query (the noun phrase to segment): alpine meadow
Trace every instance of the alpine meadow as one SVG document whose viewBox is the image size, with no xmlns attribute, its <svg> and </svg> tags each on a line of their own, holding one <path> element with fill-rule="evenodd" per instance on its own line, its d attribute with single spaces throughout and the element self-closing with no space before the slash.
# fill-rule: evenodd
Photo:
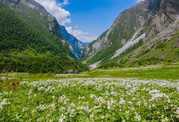
<svg viewBox="0 0 179 122">
<path fill-rule="evenodd" d="M 179 0 L 85 0 L 0 0 L 0 122 L 179 122 Z"/>
</svg>

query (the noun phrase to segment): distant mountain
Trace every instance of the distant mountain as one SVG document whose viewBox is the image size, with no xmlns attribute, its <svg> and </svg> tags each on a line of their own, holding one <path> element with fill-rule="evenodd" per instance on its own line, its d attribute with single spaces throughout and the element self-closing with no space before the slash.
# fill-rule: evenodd
<svg viewBox="0 0 179 122">
<path fill-rule="evenodd" d="M 120 66 L 118 67 L 129 66 L 134 66 L 155 64 L 166 63 L 174 63 L 179 61 L 179 39 L 178 41 L 179 35 L 179 0 L 145 0 L 139 3 L 131 8 L 121 13 L 119 17 L 115 21 L 112 26 L 87 48 L 88 54 L 87 62 L 92 68 L 101 67 L 113 67 Z"/>
<path fill-rule="evenodd" d="M 58 35 L 64 39 L 69 45 L 70 51 L 71 49 L 72 54 L 75 58 L 80 59 L 84 56 L 84 50 L 86 46 L 85 45 L 85 44 L 69 33 L 67 31 L 64 26 L 59 25 L 58 27 L 57 34 Z"/>
<path fill-rule="evenodd" d="M 11 71 L 16 72 L 14 71 L 21 72 L 53 72 L 60 73 L 65 72 L 69 70 L 75 70 L 80 71 L 85 67 L 70 56 L 71 52 L 69 48 L 69 44 L 64 40 L 64 36 L 57 33 L 59 29 L 63 29 L 57 22 L 55 18 L 48 13 L 42 6 L 33 0 L 0 0 L 0 71 L 3 72 Z"/>
</svg>

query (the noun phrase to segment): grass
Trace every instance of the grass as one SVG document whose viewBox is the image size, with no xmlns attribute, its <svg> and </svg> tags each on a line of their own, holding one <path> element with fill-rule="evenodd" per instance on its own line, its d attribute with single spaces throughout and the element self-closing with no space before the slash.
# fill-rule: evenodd
<svg viewBox="0 0 179 122">
<path fill-rule="evenodd" d="M 179 64 L 174 64 L 172 65 L 164 65 L 141 67 L 136 68 L 108 69 L 103 70 L 101 69 L 80 73 L 82 74 L 54 74 L 50 73 L 46 74 L 18 73 L 4 73 L 0 74 L 0 121 L 6 122 L 13 121 L 27 121 L 25 122 L 38 121 L 42 122 L 45 121 L 74 122 L 104 122 L 127 121 L 131 122 L 146 121 L 160 121 L 165 122 L 174 121 L 178 121 L 179 101 L 178 102 L 179 94 L 179 87 L 176 82 L 172 83 L 168 82 L 169 85 L 163 85 L 159 82 L 152 82 L 128 79 L 124 80 L 116 79 L 114 78 L 128 78 L 151 79 L 179 80 Z M 105 77 L 110 78 L 112 79 L 105 79 Z"/>
<path fill-rule="evenodd" d="M 16 89 L 6 89 L 0 90 L 0 121 L 5 122 L 17 121 L 18 122 L 37 122 L 35 121 L 44 122 L 58 122 L 56 121 L 63 122 L 115 122 L 119 121 L 136 122 L 148 121 L 159 122 L 157 121 L 166 122 L 171 122 L 169 121 L 177 122 L 179 118 L 177 117 L 178 113 L 176 113 L 179 109 L 179 100 L 178 102 L 179 94 L 175 88 L 171 88 L 153 83 L 143 83 L 130 81 L 112 80 L 96 80 L 92 79 L 84 80 L 70 80 L 65 79 L 61 80 L 54 80 L 28 81 L 24 81 L 20 83 Z"/>
<path fill-rule="evenodd" d="M 2 73 L 1 72 L 0 77 L 5 77 L 9 79 L 24 80 L 34 81 L 35 80 L 47 80 L 52 79 L 50 80 L 69 78 L 105 78 L 103 77 L 108 78 L 131 78 L 146 79 L 150 80 L 151 79 L 172 80 L 179 80 L 179 64 L 172 64 L 170 65 L 154 65 L 143 67 L 124 68 L 103 69 L 98 69 L 80 73 L 82 74 L 62 74 L 44 73 L 34 73 L 36 74 L 30 73 Z"/>
<path fill-rule="evenodd" d="M 110 77 L 127 78 L 131 78 L 148 79 L 155 79 L 172 80 L 178 80 L 179 78 L 179 66 L 178 64 L 174 64 L 172 65 L 165 65 L 151 66 L 135 68 L 122 68 L 106 69 L 102 70 L 102 69 L 91 71 L 87 73 L 90 77 Z"/>
</svg>

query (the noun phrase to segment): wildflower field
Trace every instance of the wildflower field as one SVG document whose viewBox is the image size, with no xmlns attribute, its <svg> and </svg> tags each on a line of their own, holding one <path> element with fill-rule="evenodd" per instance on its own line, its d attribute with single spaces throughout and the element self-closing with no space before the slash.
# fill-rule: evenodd
<svg viewBox="0 0 179 122">
<path fill-rule="evenodd" d="M 5 88 L 1 86 L 0 95 L 0 122 L 146 122 L 150 121 L 155 122 L 175 122 L 179 121 L 179 82 L 174 82 L 155 80 L 142 80 L 128 79 L 106 78 L 74 78 L 72 79 L 45 80 L 29 81 L 24 81 L 12 83 L 9 80 L 10 87 Z"/>
</svg>

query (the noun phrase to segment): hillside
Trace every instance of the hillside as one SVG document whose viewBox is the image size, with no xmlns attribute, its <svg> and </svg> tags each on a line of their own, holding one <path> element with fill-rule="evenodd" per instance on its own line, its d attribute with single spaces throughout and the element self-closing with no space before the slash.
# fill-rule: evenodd
<svg viewBox="0 0 179 122">
<path fill-rule="evenodd" d="M 176 0 L 146 0 L 141 2 L 125 11 L 116 19 L 112 26 L 95 41 L 88 47 L 88 54 L 87 63 L 93 67 L 93 68 L 98 67 L 124 67 L 133 66 L 148 65 L 166 63 L 175 63 L 179 61 L 178 44 L 179 40 L 178 39 L 179 33 L 178 35 L 179 27 L 179 2 Z"/>
<path fill-rule="evenodd" d="M 1 0 L 0 3 L 0 56 L 0 71 L 3 72 L 11 71 L 22 72 L 52 72 L 61 73 L 67 70 L 81 70 L 82 65 L 74 60 L 74 59 L 70 57 L 70 52 L 68 46 L 66 42 L 62 41 L 63 39 L 58 37 L 55 33 L 55 29 L 57 22 L 52 16 L 48 14 L 44 8 L 37 3 L 32 0 L 13 0 L 5 1 Z"/>
</svg>

